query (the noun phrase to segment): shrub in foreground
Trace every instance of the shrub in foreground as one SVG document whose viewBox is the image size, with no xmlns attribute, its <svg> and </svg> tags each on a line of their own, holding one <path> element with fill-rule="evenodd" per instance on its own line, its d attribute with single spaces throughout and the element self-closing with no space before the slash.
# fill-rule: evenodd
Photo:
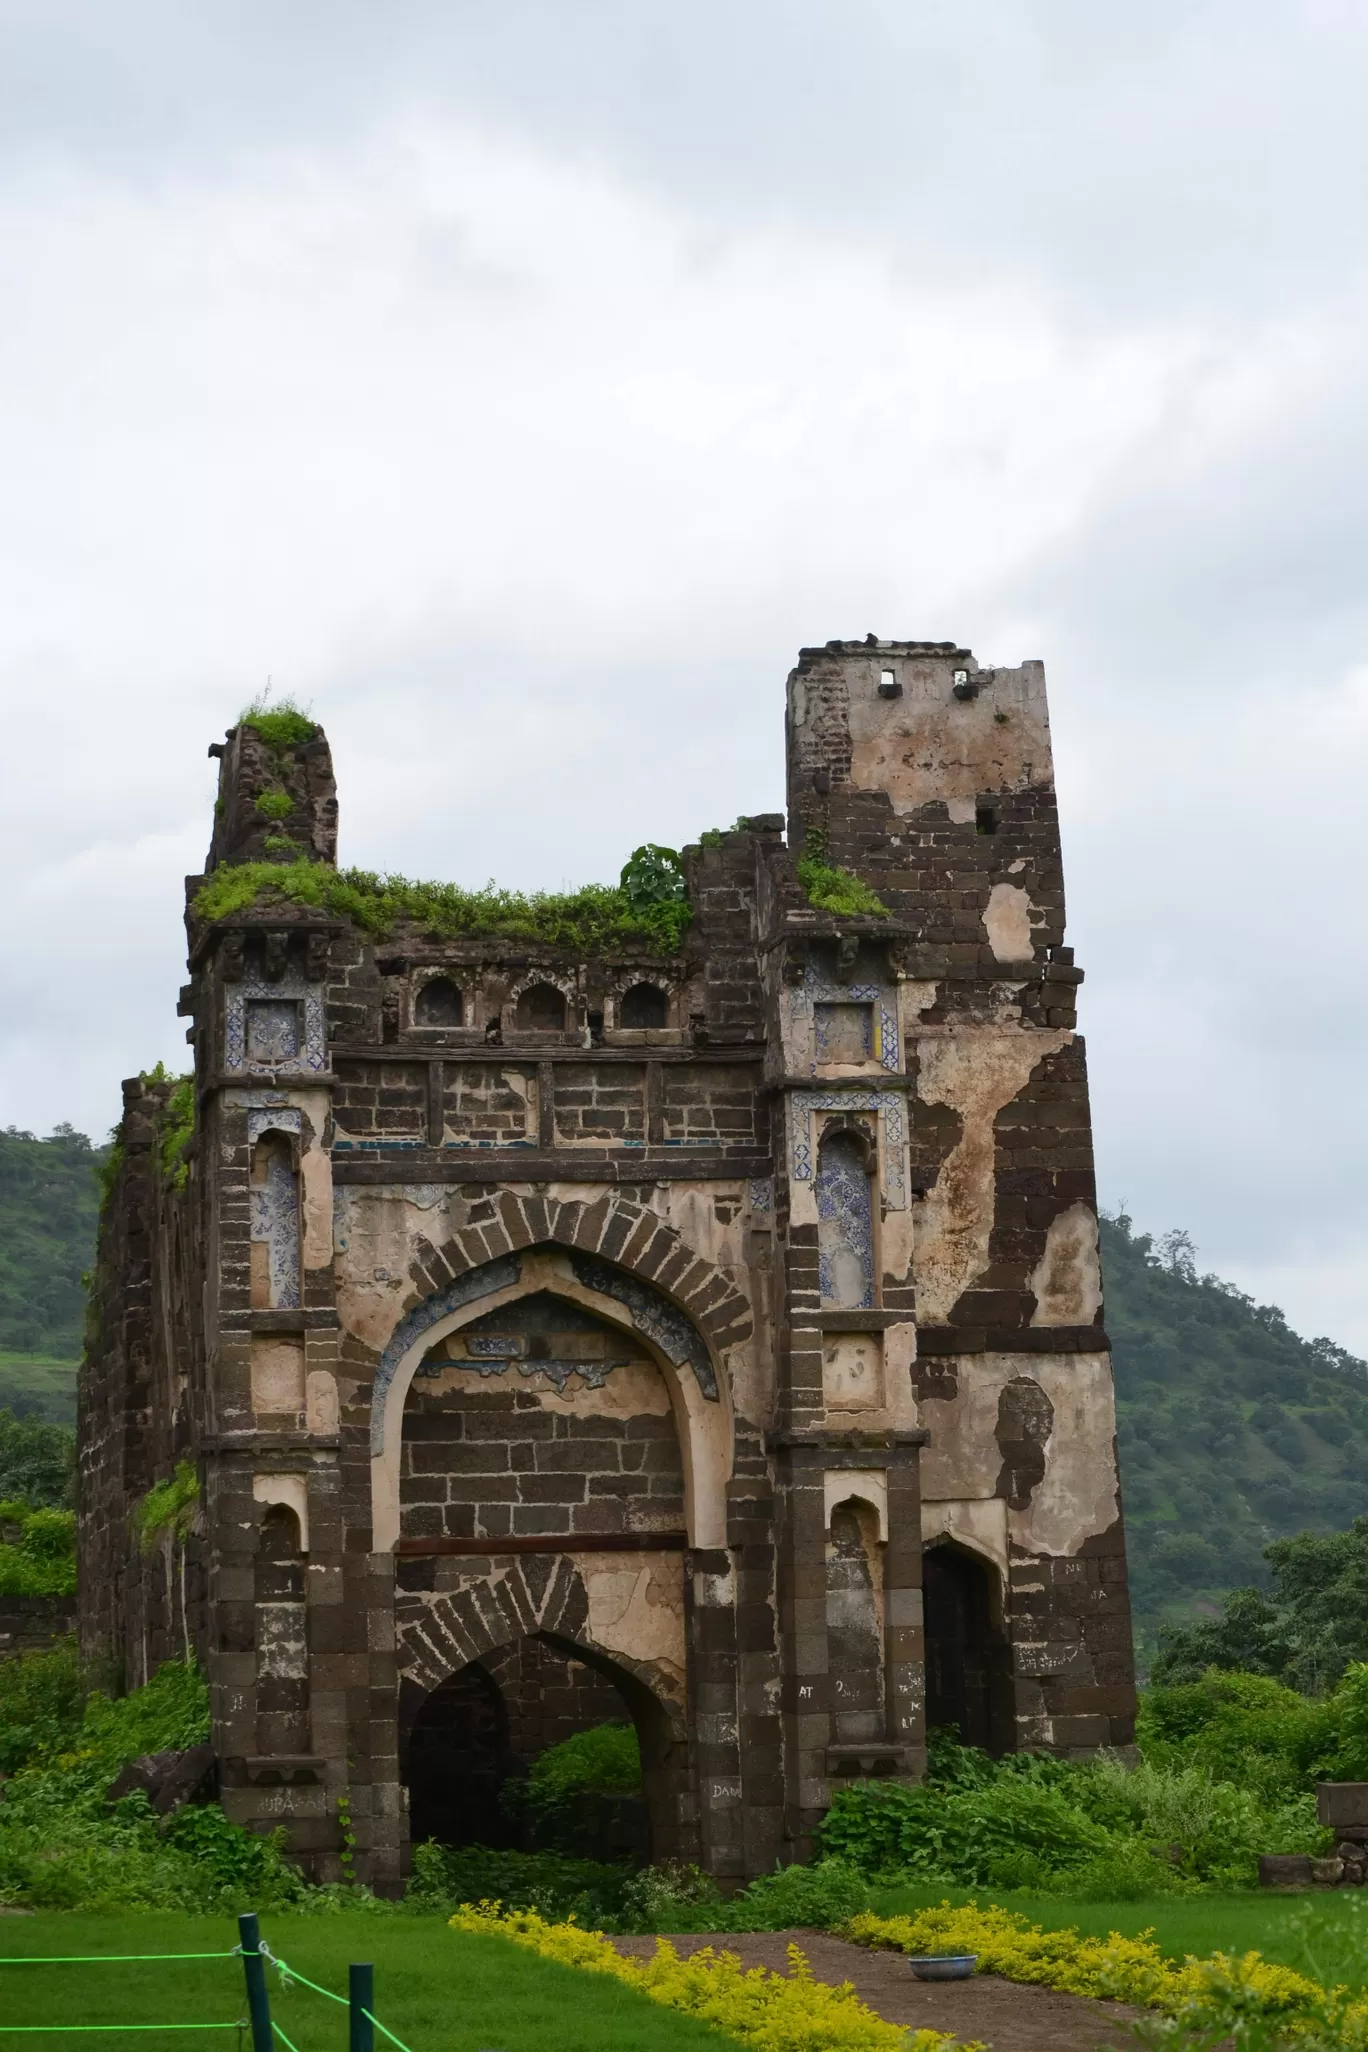
<svg viewBox="0 0 1368 2052">
<path fill-rule="evenodd" d="M 882 2019 L 860 2002 L 849 1985 L 834 1987 L 815 1981 L 799 1948 L 789 1947 L 790 1972 L 786 1977 L 762 1968 L 744 1970 L 735 1956 L 707 1948 L 685 1960 L 662 1938 L 652 1960 L 625 1959 L 606 1938 L 571 1923 L 551 1924 L 532 1911 L 501 1913 L 497 1905 L 464 1906 L 451 1920 L 453 1928 L 470 1933 L 502 1937 L 541 1956 L 586 1971 L 609 1975 L 657 2002 L 698 2017 L 732 2039 L 763 2052 L 956 2052 L 956 2040 L 938 2031 L 907 2031 Z M 981 2046 L 964 2046 L 960 2052 L 986 2052 Z"/>
</svg>

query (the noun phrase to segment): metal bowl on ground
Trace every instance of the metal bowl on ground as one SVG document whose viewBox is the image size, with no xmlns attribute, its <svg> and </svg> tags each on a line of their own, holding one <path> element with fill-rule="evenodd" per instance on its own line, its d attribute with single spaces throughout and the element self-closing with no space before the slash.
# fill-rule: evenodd
<svg viewBox="0 0 1368 2052">
<path fill-rule="evenodd" d="M 965 1979 L 973 1975 L 977 1962 L 977 1955 L 944 1955 L 910 1956 L 908 1962 L 913 1975 L 921 1981 L 934 1981 Z"/>
</svg>

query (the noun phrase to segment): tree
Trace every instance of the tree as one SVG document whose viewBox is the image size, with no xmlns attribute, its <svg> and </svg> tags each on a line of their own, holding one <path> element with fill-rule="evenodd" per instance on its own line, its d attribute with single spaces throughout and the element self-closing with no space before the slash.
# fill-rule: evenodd
<svg viewBox="0 0 1368 2052">
<path fill-rule="evenodd" d="M 1237 1589 L 1227 1598 L 1218 1617 L 1189 1627 L 1163 1629 L 1151 1679 L 1159 1686 L 1194 1681 L 1211 1668 L 1269 1676 L 1311 1694 L 1321 1694 L 1337 1682 L 1351 1662 L 1368 1660 L 1368 1517 L 1356 1517 L 1346 1531 L 1322 1536 L 1307 1532 L 1272 1542 L 1263 1549 L 1275 1585 L 1271 1598 L 1252 1588 Z"/>
</svg>

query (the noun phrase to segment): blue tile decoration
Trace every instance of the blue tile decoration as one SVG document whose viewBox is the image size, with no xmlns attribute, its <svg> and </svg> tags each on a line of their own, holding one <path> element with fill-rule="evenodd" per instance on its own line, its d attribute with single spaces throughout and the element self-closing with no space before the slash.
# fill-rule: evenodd
<svg viewBox="0 0 1368 2052">
<path fill-rule="evenodd" d="M 713 1402 L 720 1399 L 711 1357 L 695 1327 L 668 1299 L 634 1276 L 599 1257 L 572 1250 L 569 1256 L 574 1273 L 584 1286 L 623 1304 L 631 1313 L 633 1323 L 664 1352 L 675 1366 L 690 1365 L 704 1397 Z"/>
<path fill-rule="evenodd" d="M 295 1062 L 299 1053 L 301 1034 L 300 1005 L 298 999 L 274 998 L 247 999 L 245 1006 L 245 1033 L 247 1059 L 254 1064 L 271 1067 Z"/>
<path fill-rule="evenodd" d="M 788 1096 L 789 1172 L 794 1181 L 811 1181 L 813 1176 L 813 1115 L 820 1110 L 874 1110 L 882 1116 L 882 1192 L 889 1209 L 906 1209 L 905 1111 L 902 1092 L 858 1089 L 837 1091 L 794 1091 Z"/>
<path fill-rule="evenodd" d="M 248 982 L 229 986 L 226 997 L 224 1058 L 226 1071 L 260 1075 L 324 1073 L 327 1066 L 323 986 L 305 984 L 301 979 L 288 977 L 275 984 Z M 295 1022 L 291 1031 L 290 1011 Z"/>
<path fill-rule="evenodd" d="M 571 1249 L 571 1266 L 583 1286 L 623 1304 L 630 1311 L 633 1323 L 678 1366 L 689 1365 L 706 1399 L 720 1400 L 711 1358 L 694 1326 L 667 1298 L 640 1280 L 599 1257 Z M 403 1357 L 422 1335 L 462 1306 L 520 1283 L 522 1266 L 518 1256 L 508 1254 L 464 1274 L 401 1319 L 378 1364 L 372 1390 L 371 1455 L 384 1453 L 384 1403 Z M 548 1373 L 562 1387 L 571 1374 L 578 1374 L 596 1388 L 595 1373 L 605 1375 L 623 1362 L 560 1361 L 517 1361 L 520 1374 Z M 509 1356 L 465 1362 L 485 1375 L 503 1375 L 514 1362 Z M 424 1365 L 419 1372 L 439 1372 Z"/>
<path fill-rule="evenodd" d="M 815 1190 L 819 1227 L 819 1288 L 823 1306 L 858 1309 L 874 1306 L 874 1270 L 871 1180 L 864 1166 L 863 1151 L 856 1136 L 838 1129 L 822 1139 L 819 1151 Z"/>
<path fill-rule="evenodd" d="M 840 985 L 826 980 L 810 958 L 806 965 L 803 985 L 790 995 L 794 1020 L 805 1019 L 811 1022 L 814 1039 L 814 1055 L 809 1067 L 813 1073 L 823 1057 L 817 1044 L 816 1008 L 823 1004 L 867 1003 L 872 1006 L 877 1025 L 877 1056 L 881 1066 L 890 1073 L 901 1070 L 901 1057 L 896 986 L 865 984 Z"/>
<path fill-rule="evenodd" d="M 473 1358 L 426 1357 L 416 1375 L 434 1378 L 451 1368 L 476 1372 L 483 1379 L 503 1376 L 514 1366 L 524 1378 L 545 1375 L 563 1396 L 570 1380 L 577 1375 L 591 1389 L 603 1388 L 613 1370 L 631 1364 L 631 1355 L 599 1359 L 520 1358 L 526 1343 L 524 1336 L 466 1334 L 463 1340 Z"/>
<path fill-rule="evenodd" d="M 300 1303 L 300 1268 L 298 1180 L 285 1146 L 273 1147 L 266 1163 L 266 1181 L 250 1185 L 250 1239 L 268 1246 L 269 1307 L 296 1310 Z"/>
<path fill-rule="evenodd" d="M 498 1258 L 453 1280 L 445 1289 L 425 1300 L 399 1322 L 378 1363 L 372 1389 L 371 1442 L 373 1457 L 384 1452 L 384 1404 L 401 1360 L 418 1339 L 452 1312 L 477 1299 L 517 1285 L 521 1279 L 521 1262 L 516 1254 Z"/>
<path fill-rule="evenodd" d="M 752 1214 L 757 1217 L 772 1218 L 774 1197 L 772 1177 L 751 1178 L 748 1182 L 748 1201 Z"/>
</svg>

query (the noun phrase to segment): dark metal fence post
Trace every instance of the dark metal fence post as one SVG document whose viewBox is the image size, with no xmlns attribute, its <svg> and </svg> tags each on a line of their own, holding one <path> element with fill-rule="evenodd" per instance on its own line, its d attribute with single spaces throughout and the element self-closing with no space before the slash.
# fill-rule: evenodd
<svg viewBox="0 0 1368 2052">
<path fill-rule="evenodd" d="M 372 2020 L 374 2010 L 373 1963 L 352 1963 L 349 1968 L 349 2052 L 374 2052 L 374 2028 Z"/>
<path fill-rule="evenodd" d="M 243 1913 L 238 1920 L 254 2052 L 273 2052 L 273 2034 L 271 2025 L 265 1963 L 261 1956 L 258 1918 L 255 1913 Z"/>
</svg>

